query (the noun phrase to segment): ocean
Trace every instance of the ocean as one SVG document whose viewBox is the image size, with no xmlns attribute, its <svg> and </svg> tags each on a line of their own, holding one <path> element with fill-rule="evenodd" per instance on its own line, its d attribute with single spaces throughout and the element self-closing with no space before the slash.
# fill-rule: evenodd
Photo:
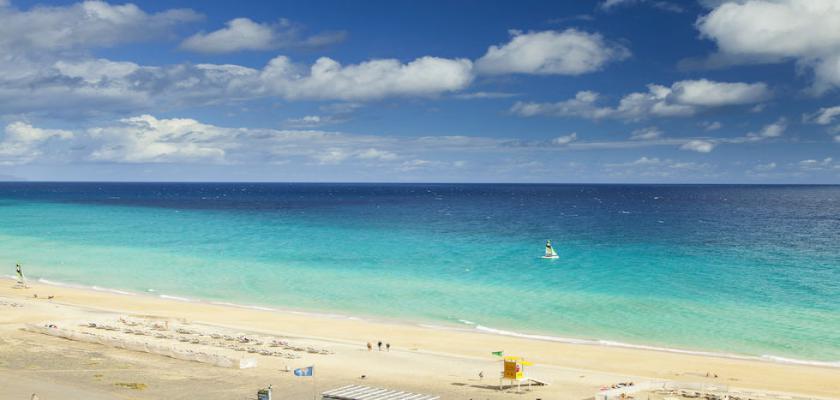
<svg viewBox="0 0 840 400">
<path fill-rule="evenodd" d="M 0 183 L 0 267 L 0 275 L 13 275 L 15 262 L 21 262 L 30 280 L 146 295 L 417 324 L 553 340 L 757 357 L 779 361 L 840 366 L 840 186 L 404 184 L 90 183 L 7 183 Z M 554 260 L 541 259 L 546 239 L 551 239 L 561 258 Z"/>
</svg>

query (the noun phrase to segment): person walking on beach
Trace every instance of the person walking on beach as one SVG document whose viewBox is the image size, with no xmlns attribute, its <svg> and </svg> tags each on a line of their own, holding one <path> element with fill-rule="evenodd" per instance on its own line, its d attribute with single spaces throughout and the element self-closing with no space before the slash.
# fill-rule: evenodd
<svg viewBox="0 0 840 400">
<path fill-rule="evenodd" d="M 378 350 L 381 351 L 382 349 L 382 343 L 383 345 L 382 341 L 378 341 Z"/>
<path fill-rule="evenodd" d="M 367 347 L 368 351 L 372 351 L 372 346 L 371 342 L 367 342 Z"/>
<path fill-rule="evenodd" d="M 386 343 L 386 351 L 388 352 L 390 351 L 390 347 L 391 347 L 390 343 Z"/>
</svg>

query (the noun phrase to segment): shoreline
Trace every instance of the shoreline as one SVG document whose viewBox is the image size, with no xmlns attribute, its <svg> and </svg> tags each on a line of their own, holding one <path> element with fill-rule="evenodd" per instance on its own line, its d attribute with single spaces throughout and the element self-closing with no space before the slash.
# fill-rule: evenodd
<svg viewBox="0 0 840 400">
<path fill-rule="evenodd" d="M 19 331 L 24 324 L 49 322 L 59 324 L 103 316 L 153 317 L 221 327 L 258 334 L 268 334 L 335 348 L 337 355 L 291 364 L 296 368 L 315 362 L 320 364 L 321 379 L 332 387 L 357 382 L 360 374 L 368 374 L 367 384 L 401 389 L 444 394 L 444 398 L 463 398 L 463 390 L 472 391 L 469 396 L 492 399 L 507 399 L 512 394 L 488 389 L 499 383 L 493 378 L 488 378 L 489 385 L 476 384 L 475 376 L 482 370 L 494 377 L 500 360 L 490 352 L 503 350 L 505 355 L 520 356 L 535 364 L 529 370 L 535 377 L 553 384 L 536 390 L 540 397 L 558 399 L 578 399 L 590 397 L 601 387 L 619 382 L 665 381 L 708 385 L 787 396 L 840 399 L 840 382 L 836 381 L 837 368 L 707 356 L 642 349 L 565 343 L 491 334 L 473 330 L 451 330 L 388 322 L 318 316 L 309 314 L 262 310 L 196 301 L 189 302 L 169 300 L 154 296 L 126 295 L 94 290 L 54 286 L 32 282 L 29 289 L 12 288 L 12 281 L 3 279 L 8 284 L 0 286 L 0 298 L 20 302 L 24 306 L 0 314 L 0 327 L 18 340 L 30 341 L 37 347 L 43 345 L 53 346 L 55 352 L 76 351 L 86 345 L 68 341 L 55 342 L 55 338 Z M 276 380 L 294 386 L 294 377 L 276 376 L 283 364 L 267 362 L 258 368 L 237 376 Z M 365 343 L 377 340 L 393 344 L 391 351 L 365 351 Z M 124 357 L 124 350 L 105 348 L 98 344 L 91 351 Z M 3 348 L 0 342 L 0 351 L 25 352 L 28 345 Z M 17 354 L 18 360 L 29 363 L 33 355 Z M 150 372 L 148 379 L 157 379 L 159 372 Z M 215 368 L 196 366 L 189 369 Z"/>
<path fill-rule="evenodd" d="M 242 304 L 159 293 L 155 291 L 139 292 L 98 286 L 55 281 L 43 278 L 35 278 L 37 283 L 55 287 L 104 293 L 120 296 L 136 296 L 167 301 L 218 306 L 239 309 L 305 316 L 326 320 L 348 320 L 380 324 L 406 326 L 443 331 L 471 333 L 554 343 L 647 351 L 724 359 L 761 362 L 775 364 L 840 369 L 840 361 L 807 360 L 769 354 L 753 355 L 680 348 L 621 342 L 607 339 L 587 338 L 573 338 L 543 334 L 511 331 L 489 327 L 468 320 L 458 320 L 460 324 L 471 327 L 467 328 L 454 324 L 447 326 L 437 324 L 446 324 L 447 321 L 421 322 L 383 317 L 367 316 L 363 317 L 323 311 L 308 311 L 259 305 Z M 16 280 L 14 276 L 4 275 L 5 279 Z"/>
</svg>

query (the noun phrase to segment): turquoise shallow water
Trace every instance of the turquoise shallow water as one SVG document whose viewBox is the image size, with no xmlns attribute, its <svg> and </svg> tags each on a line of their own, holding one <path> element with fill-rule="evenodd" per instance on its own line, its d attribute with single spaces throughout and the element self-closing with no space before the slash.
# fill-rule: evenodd
<svg viewBox="0 0 840 400">
<path fill-rule="evenodd" d="M 205 300 L 397 320 L 445 326 L 693 350 L 838 363 L 840 351 L 840 187 L 524 185 L 100 184 L 0 183 L 0 260 L 12 275 L 15 260 L 23 263 L 30 278 Z M 558 260 L 540 260 L 544 239 L 552 238 L 562 257 Z"/>
</svg>

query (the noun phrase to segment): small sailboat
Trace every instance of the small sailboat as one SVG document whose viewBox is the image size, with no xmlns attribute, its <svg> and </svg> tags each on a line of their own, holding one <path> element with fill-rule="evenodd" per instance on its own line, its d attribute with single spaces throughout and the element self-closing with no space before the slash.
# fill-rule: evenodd
<svg viewBox="0 0 840 400">
<path fill-rule="evenodd" d="M 554 249 L 551 244 L 551 240 L 547 240 L 545 250 L 545 255 L 541 257 L 544 259 L 555 259 L 559 258 L 559 256 Z"/>
</svg>

